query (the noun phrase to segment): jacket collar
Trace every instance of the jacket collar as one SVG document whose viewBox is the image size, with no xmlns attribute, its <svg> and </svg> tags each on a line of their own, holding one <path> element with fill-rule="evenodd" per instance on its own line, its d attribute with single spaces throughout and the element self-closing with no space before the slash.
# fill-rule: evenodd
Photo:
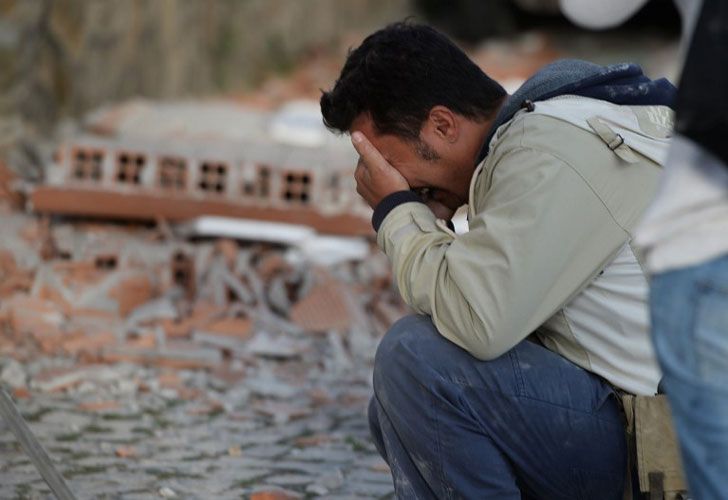
<svg viewBox="0 0 728 500">
<path fill-rule="evenodd" d="M 518 110 L 522 108 L 527 101 L 533 102 L 546 100 L 561 95 L 571 94 L 603 100 L 619 105 L 665 105 L 672 108 L 677 89 L 666 79 L 651 80 L 644 75 L 639 65 L 626 63 L 604 66 L 585 61 L 573 59 L 562 59 L 546 65 L 525 82 L 513 95 L 508 98 L 499 112 L 479 154 L 477 164 L 487 156 L 490 142 L 497 129 L 512 118 Z"/>
</svg>

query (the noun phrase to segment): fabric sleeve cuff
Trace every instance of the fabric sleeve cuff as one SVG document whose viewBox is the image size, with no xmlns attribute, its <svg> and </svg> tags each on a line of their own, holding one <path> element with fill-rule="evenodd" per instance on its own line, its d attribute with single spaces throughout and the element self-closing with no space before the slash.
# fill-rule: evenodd
<svg viewBox="0 0 728 500">
<path fill-rule="evenodd" d="M 386 217 L 393 209 L 402 204 L 410 202 L 416 202 L 423 203 L 422 197 L 410 190 L 394 192 L 382 199 L 376 207 L 372 216 L 372 224 L 375 231 L 378 231 L 382 223 Z"/>
</svg>

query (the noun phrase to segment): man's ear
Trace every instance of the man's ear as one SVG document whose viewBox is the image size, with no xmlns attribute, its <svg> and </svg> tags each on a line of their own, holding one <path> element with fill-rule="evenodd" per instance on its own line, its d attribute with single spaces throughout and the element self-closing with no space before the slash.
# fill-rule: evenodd
<svg viewBox="0 0 728 500">
<path fill-rule="evenodd" d="M 448 108 L 441 105 L 437 105 L 432 108 L 429 113 L 423 131 L 427 135 L 431 136 L 431 138 L 450 143 L 456 142 L 459 136 L 459 123 L 455 114 Z"/>
</svg>

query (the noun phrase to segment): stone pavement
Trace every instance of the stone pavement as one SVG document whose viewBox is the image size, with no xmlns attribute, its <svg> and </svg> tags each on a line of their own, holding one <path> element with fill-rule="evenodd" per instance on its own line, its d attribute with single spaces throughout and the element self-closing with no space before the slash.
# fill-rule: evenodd
<svg viewBox="0 0 728 500">
<path fill-rule="evenodd" d="M 390 473 L 370 441 L 365 414 L 366 404 L 371 391 L 365 371 L 317 369 L 303 380 L 294 375 L 305 366 L 288 361 L 261 361 L 261 365 L 226 374 L 227 378 L 199 370 L 165 371 L 126 364 L 104 365 L 98 370 L 89 372 L 75 388 L 61 393 L 34 393 L 31 398 L 18 400 L 19 408 L 79 498 L 254 498 L 294 498 L 389 498 L 393 492 Z M 47 498 L 51 493 L 11 434 L 0 431 L 0 498 Z M 273 490 L 286 495 L 266 497 L 261 493 Z M 48 360 L 41 360 L 28 367 L 32 371 Z"/>
</svg>

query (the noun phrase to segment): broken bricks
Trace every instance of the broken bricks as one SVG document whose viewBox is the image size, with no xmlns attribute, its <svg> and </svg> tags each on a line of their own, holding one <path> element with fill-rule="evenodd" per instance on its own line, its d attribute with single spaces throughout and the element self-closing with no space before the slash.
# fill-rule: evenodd
<svg viewBox="0 0 728 500">
<path fill-rule="evenodd" d="M 371 336 L 370 327 L 377 327 L 403 311 L 392 289 L 376 289 L 374 297 L 358 292 L 351 280 L 363 276 L 368 282 L 371 272 L 351 271 L 351 264 L 340 264 L 337 272 L 290 261 L 284 250 L 268 245 L 242 246 L 232 239 L 219 239 L 211 244 L 204 241 L 181 245 L 173 241 L 144 240 L 135 244 L 134 231 L 125 231 L 120 239 L 115 228 L 111 238 L 104 238 L 104 226 L 92 226 L 92 238 L 76 236 L 72 225 L 53 228 L 42 221 L 29 225 L 42 228 L 57 238 L 65 253 L 76 257 L 90 255 L 81 260 L 69 259 L 59 254 L 45 264 L 38 258 L 39 268 L 24 271 L 26 284 L 13 289 L 0 307 L 0 320 L 8 328 L 1 345 L 30 337 L 44 353 L 65 355 L 84 361 L 126 362 L 183 368 L 213 368 L 231 355 L 241 359 L 253 356 L 261 359 L 284 360 L 298 358 L 310 348 L 304 333 L 348 332 L 354 327 L 359 335 Z M 4 250 L 0 255 L 0 274 L 17 274 L 16 254 Z M 184 294 L 165 287 L 165 269 L 158 267 L 166 259 L 172 283 L 183 289 Z M 151 250 L 150 244 L 160 247 L 145 258 L 135 248 Z M 94 252 L 88 253 L 81 244 L 94 244 Z M 33 283 L 28 291 L 27 282 L 31 279 Z M 342 344 L 335 351 L 348 348 Z"/>
<path fill-rule="evenodd" d="M 138 347 L 132 347 L 125 345 L 111 346 L 103 350 L 103 359 L 108 362 L 126 362 L 180 369 L 209 369 L 218 366 L 223 360 L 221 352 L 216 348 L 201 347 L 198 343 L 189 341 L 171 341 L 162 346 L 152 348 Z"/>
<path fill-rule="evenodd" d="M 16 292 L 27 292 L 31 288 L 33 281 L 33 275 L 32 271 L 19 269 L 16 263 L 15 258 L 12 253 L 4 250 L 0 250 L 0 299 L 7 297 Z"/>
<path fill-rule="evenodd" d="M 346 430 L 337 430 L 338 423 L 351 419 L 350 428 L 362 433 L 363 393 L 369 390 L 366 359 L 350 352 L 358 345 L 353 336 L 363 336 L 374 342 L 367 315 L 381 303 L 391 306 L 383 316 L 394 317 L 398 309 L 395 290 L 384 287 L 361 289 L 370 280 L 355 261 L 320 269 L 290 258 L 286 250 L 272 245 L 247 245 L 227 240 L 183 242 L 148 238 L 144 229 L 129 232 L 116 246 L 105 244 L 102 251 L 87 252 L 74 226 L 64 226 L 57 253 L 49 261 L 21 256 L 14 249 L 0 255 L 0 264 L 13 275 L 22 267 L 30 285 L 13 288 L 0 303 L 0 353 L 19 360 L 12 368 L 2 362 L 4 382 L 13 381 L 13 396 L 38 416 L 41 432 L 70 463 L 63 450 L 86 453 L 81 435 L 95 442 L 88 458 L 79 460 L 78 468 L 104 466 L 120 477 L 133 476 L 128 464 L 152 469 L 165 455 L 171 457 L 159 474 L 190 468 L 192 474 L 231 477 L 228 487 L 252 498 L 299 498 L 338 492 L 345 496 L 363 486 L 322 483 L 323 469 L 332 467 L 317 461 L 329 456 L 338 461 L 347 453 L 355 470 L 357 457 L 375 450 L 348 444 Z M 179 498 L 188 497 L 187 485 L 176 481 L 164 483 L 147 474 L 153 483 L 139 487 L 151 495 L 167 487 Z M 220 449 L 228 465 L 195 470 L 196 463 Z M 34 406 L 45 397 L 52 398 L 50 417 Z M 282 472 L 276 457 L 282 453 L 297 472 Z M 95 483 L 89 498 L 106 492 L 102 483 Z M 57 439 L 48 433 L 54 424 L 63 426 Z M 267 473 L 255 469 L 262 460 L 270 460 Z M 97 226 L 95 240 L 103 239 L 104 229 Z M 314 449 L 310 459 L 300 451 Z M 178 459 L 190 456 L 199 457 L 193 462 Z M 114 464 L 125 464 L 121 473 Z"/>
<path fill-rule="evenodd" d="M 227 317 L 212 322 L 205 326 L 195 330 L 191 338 L 196 342 L 232 351 L 241 351 L 245 349 L 248 340 L 252 333 L 252 322 L 249 318 L 231 317 Z"/>
<path fill-rule="evenodd" d="M 350 306 L 344 295 L 342 284 L 338 283 L 328 276 L 319 283 L 310 289 L 307 295 L 293 305 L 290 312 L 290 317 L 293 322 L 305 330 L 315 332 L 326 332 L 332 330 L 347 330 L 352 324 L 352 316 Z"/>
<path fill-rule="evenodd" d="M 184 289 L 188 297 L 193 297 L 196 290 L 196 284 L 194 263 L 191 257 L 179 249 L 173 255 L 170 263 L 171 269 L 172 280 L 174 284 Z"/>
</svg>

